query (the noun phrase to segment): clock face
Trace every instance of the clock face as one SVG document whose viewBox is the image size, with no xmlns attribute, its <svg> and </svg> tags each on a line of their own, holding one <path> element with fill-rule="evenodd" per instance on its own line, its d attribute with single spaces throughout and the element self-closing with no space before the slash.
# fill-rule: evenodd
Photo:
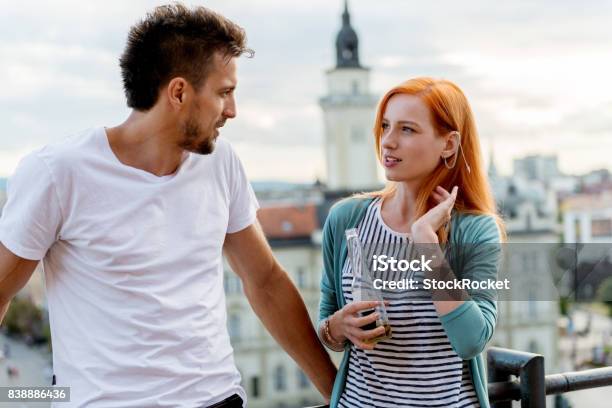
<svg viewBox="0 0 612 408">
<path fill-rule="evenodd" d="M 342 52 L 342 54 L 343 58 L 347 59 L 351 59 L 353 55 L 353 54 L 352 50 L 348 49 L 344 49 Z"/>
</svg>

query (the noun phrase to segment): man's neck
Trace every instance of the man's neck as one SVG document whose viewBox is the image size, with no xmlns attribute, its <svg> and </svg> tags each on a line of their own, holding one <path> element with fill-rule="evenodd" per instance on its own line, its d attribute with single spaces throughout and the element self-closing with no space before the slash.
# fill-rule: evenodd
<svg viewBox="0 0 612 408">
<path fill-rule="evenodd" d="M 119 161 L 125 165 L 146 171 L 159 177 L 172 174 L 176 171 L 182 161 L 183 150 L 174 144 L 173 132 L 177 131 L 160 121 L 155 119 L 157 115 L 151 111 L 145 113 L 133 111 L 125 121 L 118 126 L 106 129 L 109 144 L 113 152 Z"/>
</svg>

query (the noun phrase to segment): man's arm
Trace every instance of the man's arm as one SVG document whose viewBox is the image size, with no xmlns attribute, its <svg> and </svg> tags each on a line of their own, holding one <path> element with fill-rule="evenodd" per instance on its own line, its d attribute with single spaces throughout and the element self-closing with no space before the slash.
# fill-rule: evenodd
<svg viewBox="0 0 612 408">
<path fill-rule="evenodd" d="M 330 399 L 336 373 L 336 369 L 320 342 L 311 322 L 303 300 L 287 274 L 277 262 L 258 224 L 256 223 L 239 232 L 227 234 L 224 246 L 224 252 L 232 268 L 242 280 L 246 296 L 254 310 L 268 330 L 278 342 L 299 365 L 326 399 Z"/>
<path fill-rule="evenodd" d="M 11 300 L 21 288 L 23 288 L 31 276 L 39 261 L 29 260 L 17 256 L 10 251 L 0 242 L 0 323 L 1 323 L 8 309 Z"/>
</svg>

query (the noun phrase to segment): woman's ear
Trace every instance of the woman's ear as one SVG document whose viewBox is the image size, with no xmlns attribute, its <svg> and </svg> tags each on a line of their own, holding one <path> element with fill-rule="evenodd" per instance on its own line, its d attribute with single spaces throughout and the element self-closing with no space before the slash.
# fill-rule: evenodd
<svg viewBox="0 0 612 408">
<path fill-rule="evenodd" d="M 454 155 L 458 153 L 458 150 L 460 142 L 460 133 L 456 131 L 452 131 L 443 136 L 445 139 L 445 145 L 443 150 L 441 153 L 441 157 L 447 159 Z"/>
</svg>

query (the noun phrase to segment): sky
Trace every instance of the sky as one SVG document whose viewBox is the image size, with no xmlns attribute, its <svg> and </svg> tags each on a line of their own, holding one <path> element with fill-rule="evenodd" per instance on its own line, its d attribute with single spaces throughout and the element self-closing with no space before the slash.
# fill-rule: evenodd
<svg viewBox="0 0 612 408">
<path fill-rule="evenodd" d="M 581 174 L 597 168 L 612 168 L 612 5 L 612 1 L 583 1 L 555 0 L 495 2 L 480 0 L 422 2 L 405 0 L 349 0 L 352 24 L 360 39 L 360 62 L 371 69 L 371 92 L 378 97 L 395 84 L 412 77 L 424 75 L 451 79 L 464 90 L 474 109 L 486 161 L 492 151 L 499 172 L 510 174 L 513 159 L 531 154 L 557 154 L 561 170 L 568 174 Z M 58 1 L 20 2 L 0 0 L 0 124 L 0 177 L 11 174 L 21 157 L 34 149 L 58 141 L 84 128 L 119 125 L 129 114 L 122 89 L 118 61 L 130 26 L 161 2 L 140 0 L 122 1 Z M 326 93 L 325 72 L 335 64 L 334 42 L 341 23 L 342 0 L 313 0 L 302 2 L 273 0 L 184 2 L 212 8 L 244 27 L 256 57 L 238 60 L 237 118 L 228 122 L 220 133 L 234 145 L 251 179 L 308 182 L 325 177 L 323 116 L 317 100 Z"/>
</svg>

